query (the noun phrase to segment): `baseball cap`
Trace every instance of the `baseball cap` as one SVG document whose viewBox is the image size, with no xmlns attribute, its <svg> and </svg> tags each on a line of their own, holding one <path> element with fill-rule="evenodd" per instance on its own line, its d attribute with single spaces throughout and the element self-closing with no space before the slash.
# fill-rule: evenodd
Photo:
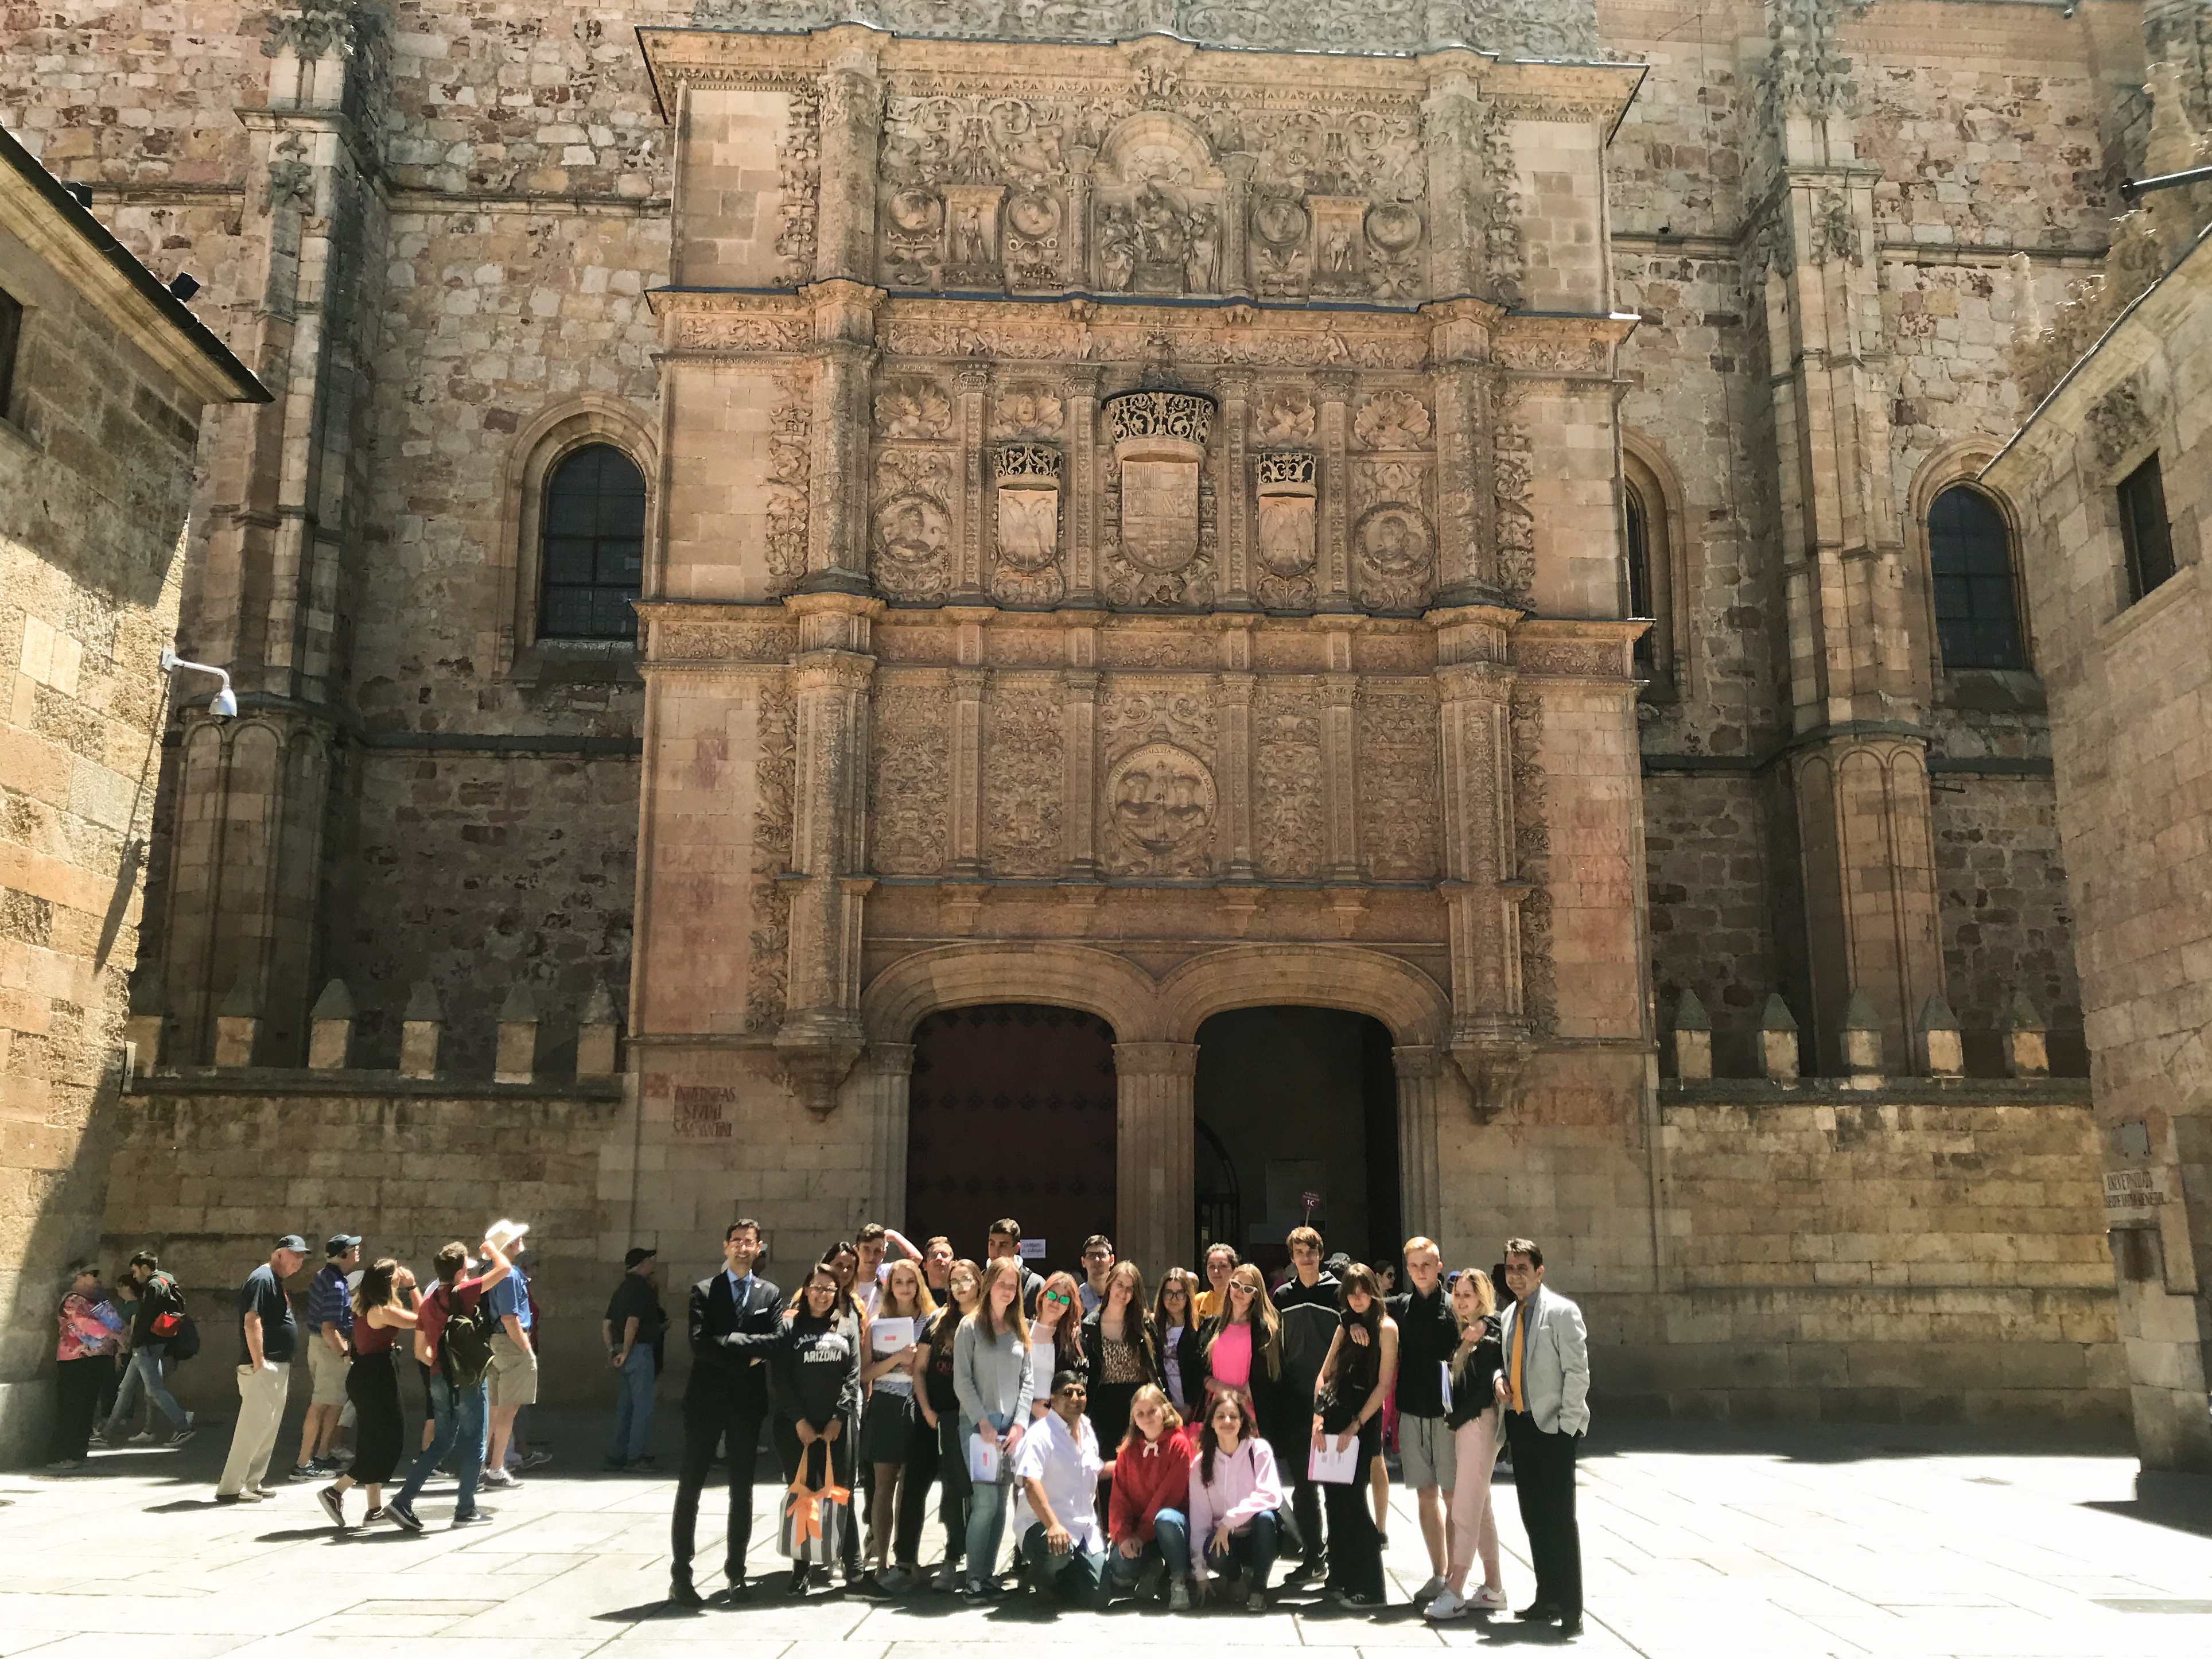
<svg viewBox="0 0 2212 1659">
<path fill-rule="evenodd" d="M 362 1236 L 340 1233 L 331 1236 L 326 1244 L 326 1255 L 335 1257 L 362 1243 Z"/>
<path fill-rule="evenodd" d="M 642 1261 L 657 1256 L 657 1249 L 643 1247 L 632 1247 L 625 1255 L 625 1271 L 630 1270 Z"/>
<path fill-rule="evenodd" d="M 308 1247 L 304 1238 L 296 1234 L 288 1234 L 279 1237 L 275 1242 L 271 1249 L 286 1250 L 302 1255 L 307 1254 Z"/>
</svg>

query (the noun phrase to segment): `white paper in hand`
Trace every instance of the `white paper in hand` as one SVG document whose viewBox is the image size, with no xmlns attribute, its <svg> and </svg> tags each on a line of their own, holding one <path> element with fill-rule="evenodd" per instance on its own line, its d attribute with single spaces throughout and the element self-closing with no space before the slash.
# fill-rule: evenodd
<svg viewBox="0 0 2212 1659">
<path fill-rule="evenodd" d="M 969 1445 L 968 1469 L 971 1483 L 981 1486 L 995 1485 L 998 1480 L 1000 1458 L 1000 1448 L 983 1440 L 980 1434 L 971 1436 Z"/>
<path fill-rule="evenodd" d="M 911 1345 L 914 1340 L 915 1320 L 906 1317 L 877 1319 L 871 1327 L 871 1342 L 876 1355 L 880 1358 L 897 1352 Z"/>
<path fill-rule="evenodd" d="M 1453 1393 L 1450 1365 L 1449 1361 L 1440 1361 L 1440 1385 L 1442 1407 L 1446 1414 L 1451 1411 L 1453 1404 Z"/>
<path fill-rule="evenodd" d="M 1351 1485 L 1356 1480 L 1359 1449 L 1358 1437 L 1340 1452 L 1334 1448 L 1338 1436 L 1324 1433 L 1322 1446 L 1310 1450 L 1309 1475 L 1313 1481 L 1332 1485 Z"/>
</svg>

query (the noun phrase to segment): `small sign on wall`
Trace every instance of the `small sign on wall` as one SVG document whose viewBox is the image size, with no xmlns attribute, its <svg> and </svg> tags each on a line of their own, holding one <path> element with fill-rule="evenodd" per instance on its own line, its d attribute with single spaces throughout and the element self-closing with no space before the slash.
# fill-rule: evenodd
<svg viewBox="0 0 2212 1659">
<path fill-rule="evenodd" d="M 2157 1224 L 2159 1207 L 2166 1202 L 2161 1170 L 2139 1167 L 2106 1171 L 2103 1176 L 2106 1221 L 2107 1227 L 2143 1226 Z"/>
<path fill-rule="evenodd" d="M 1047 1251 L 1047 1241 L 1042 1238 L 1023 1238 L 1018 1244 L 1019 1256 L 1025 1261 L 1037 1261 L 1045 1258 Z"/>
</svg>

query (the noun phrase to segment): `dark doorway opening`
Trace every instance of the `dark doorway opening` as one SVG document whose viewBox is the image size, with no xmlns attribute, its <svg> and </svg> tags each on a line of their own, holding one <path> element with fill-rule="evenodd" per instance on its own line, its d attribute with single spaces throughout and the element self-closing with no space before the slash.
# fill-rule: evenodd
<svg viewBox="0 0 2212 1659">
<path fill-rule="evenodd" d="M 1030 1239 L 1044 1240 L 1047 1255 L 1031 1266 L 1076 1267 L 1085 1236 L 1114 1231 L 1116 1200 L 1116 1091 L 1111 1026 L 1096 1016 L 1051 1006 L 996 1003 L 943 1012 L 926 1018 L 916 1028 L 910 1088 L 906 1232 L 918 1243 L 939 1233 L 950 1238 L 957 1255 L 982 1260 L 990 1222 L 1012 1215 Z"/>
<path fill-rule="evenodd" d="M 1212 1017 L 1200 1027 L 1195 1091 L 1195 1239 L 1226 1243 L 1270 1273 L 1288 1266 L 1285 1237 L 1305 1218 L 1304 1194 L 1319 1196 L 1311 1217 L 1331 1253 L 1341 1249 L 1359 1261 L 1395 1263 L 1401 1241 L 1396 1090 L 1389 1030 L 1373 1018 L 1337 1010 L 1287 1006 L 1237 1010 Z"/>
</svg>

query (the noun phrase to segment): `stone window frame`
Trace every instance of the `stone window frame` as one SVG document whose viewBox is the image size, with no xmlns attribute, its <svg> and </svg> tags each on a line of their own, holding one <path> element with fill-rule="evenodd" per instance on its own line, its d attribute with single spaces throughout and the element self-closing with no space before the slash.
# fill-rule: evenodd
<svg viewBox="0 0 2212 1659">
<path fill-rule="evenodd" d="M 2018 685 L 2039 677 L 2037 645 L 2027 606 L 2026 574 L 2022 562 L 2025 543 L 2023 520 L 2014 501 L 1980 476 L 1998 453 L 1999 444 L 1984 435 L 1956 440 L 1922 461 L 1908 491 L 1908 563 L 1906 586 L 1907 621 L 1916 634 L 1917 690 L 1924 702 L 1943 702 L 1945 691 L 1969 678 L 1984 682 L 2011 676 Z M 1928 523 L 1936 502 L 1948 489 L 1962 485 L 1972 489 L 1995 507 L 2006 532 L 2014 618 L 2024 665 L 2019 669 L 1947 669 L 1943 661 L 1935 605 L 1932 550 Z"/>
<path fill-rule="evenodd" d="M 614 447 L 639 467 L 647 489 L 642 593 L 651 595 L 662 537 L 659 439 L 645 414 L 633 405 L 605 396 L 586 394 L 550 406 L 518 432 L 509 447 L 500 484 L 502 518 L 495 559 L 498 614 L 498 657 L 493 671 L 500 676 L 528 681 L 612 664 L 631 665 L 639 653 L 639 642 L 627 640 L 539 639 L 538 635 L 542 577 L 541 532 L 546 489 L 556 467 L 574 452 L 598 443 Z"/>
<path fill-rule="evenodd" d="M 1620 438 L 1622 585 L 1622 615 L 1629 615 L 1628 538 L 1627 514 L 1632 494 L 1641 508 L 1644 526 L 1645 574 L 1653 621 L 1647 661 L 1637 665 L 1647 680 L 1642 695 L 1645 701 L 1670 702 L 1680 700 L 1687 675 L 1680 655 L 1681 643 L 1691 637 L 1685 611 L 1692 588 L 1689 564 L 1690 539 L 1683 505 L 1686 495 L 1679 476 L 1657 446 L 1639 434 L 1623 428 Z"/>
</svg>

